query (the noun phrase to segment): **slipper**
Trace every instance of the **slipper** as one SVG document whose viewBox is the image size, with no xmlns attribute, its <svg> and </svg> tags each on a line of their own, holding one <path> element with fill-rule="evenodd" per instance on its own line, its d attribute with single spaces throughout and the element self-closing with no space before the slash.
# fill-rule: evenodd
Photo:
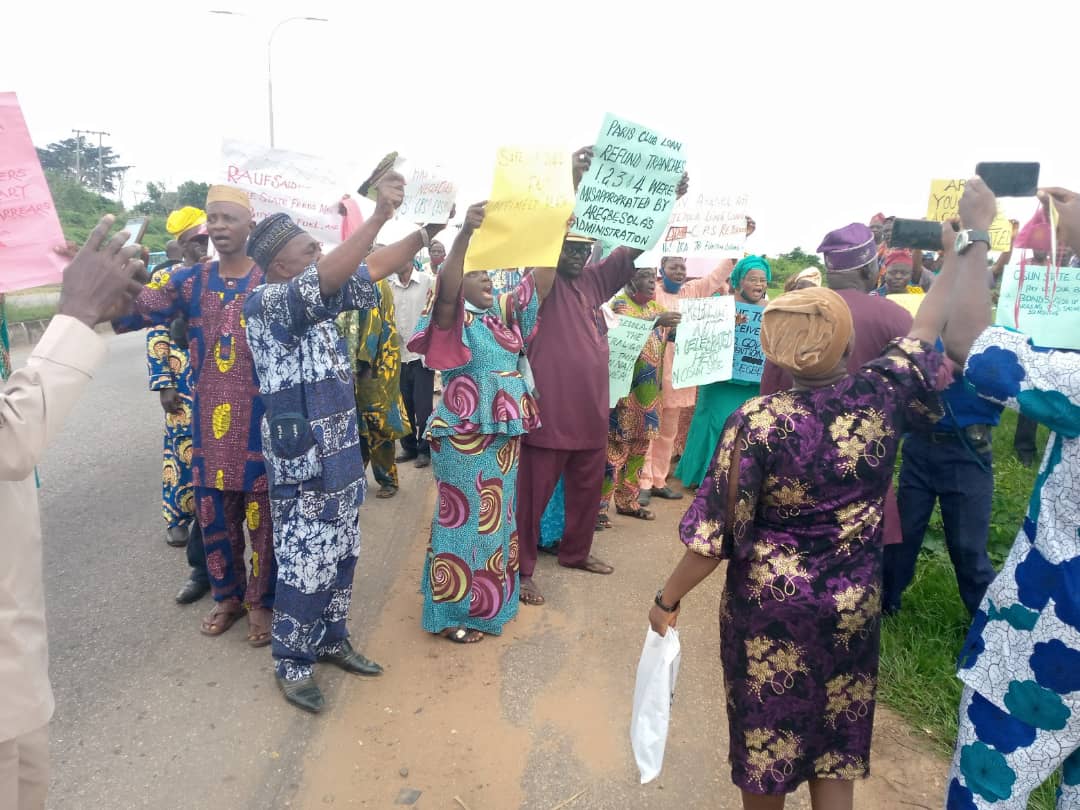
<svg viewBox="0 0 1080 810">
<path fill-rule="evenodd" d="M 619 515 L 632 517 L 640 520 L 651 521 L 655 520 L 655 514 L 648 510 L 640 507 L 631 510 L 619 508 L 617 507 L 616 511 Z"/>
<path fill-rule="evenodd" d="M 599 513 L 597 517 L 595 530 L 600 531 L 604 529 L 612 528 L 613 524 L 611 522 L 609 515 L 606 513 Z"/>
<path fill-rule="evenodd" d="M 220 602 L 216 602 L 210 613 L 203 618 L 200 630 L 202 634 L 209 636 L 219 636 L 226 632 L 246 611 L 238 599 L 230 599 Z"/>
<path fill-rule="evenodd" d="M 398 487 L 391 485 L 382 485 L 376 494 L 376 498 L 381 499 L 388 499 L 394 497 L 398 491 Z"/>
<path fill-rule="evenodd" d="M 483 640 L 484 634 L 479 631 L 459 626 L 455 628 L 448 628 L 440 633 L 439 635 L 453 642 L 461 644 L 471 644 L 479 642 Z"/>
<path fill-rule="evenodd" d="M 521 578 L 520 582 L 519 599 L 524 604 L 532 606 L 540 606 L 545 604 L 545 599 L 534 584 L 530 578 Z"/>
<path fill-rule="evenodd" d="M 563 567 L 565 567 L 602 575 L 608 575 L 614 573 L 614 568 L 609 565 L 590 555 L 585 562 L 578 564 L 568 564 L 560 562 Z"/>
<path fill-rule="evenodd" d="M 255 648 L 267 646 L 271 643 L 271 632 L 273 617 L 273 610 L 261 607 L 250 610 L 248 614 L 248 620 L 249 628 L 247 638 L 248 644 Z"/>
</svg>

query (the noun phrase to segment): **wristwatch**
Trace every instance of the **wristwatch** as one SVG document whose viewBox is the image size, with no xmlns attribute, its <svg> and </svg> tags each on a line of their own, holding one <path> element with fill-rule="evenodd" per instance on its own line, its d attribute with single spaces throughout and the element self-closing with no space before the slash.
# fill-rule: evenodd
<svg viewBox="0 0 1080 810">
<path fill-rule="evenodd" d="M 681 600 L 676 602 L 672 607 L 667 605 L 662 601 L 663 587 L 657 591 L 654 601 L 655 605 L 665 612 L 670 613 L 676 612 L 680 606 Z"/>
<path fill-rule="evenodd" d="M 988 249 L 991 245 L 991 240 L 988 232 L 982 230 L 969 229 L 962 230 L 956 235 L 955 248 L 957 254 L 962 255 L 976 242 L 981 241 L 985 243 Z"/>
</svg>

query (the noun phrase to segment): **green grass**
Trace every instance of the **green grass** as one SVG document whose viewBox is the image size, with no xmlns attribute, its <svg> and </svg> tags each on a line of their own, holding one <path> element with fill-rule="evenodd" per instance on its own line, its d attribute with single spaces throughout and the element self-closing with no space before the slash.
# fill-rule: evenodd
<svg viewBox="0 0 1080 810">
<path fill-rule="evenodd" d="M 3 296 L 4 313 L 9 323 L 18 323 L 49 319 L 56 313 L 56 301 L 48 303 L 23 303 L 30 300 L 30 296 L 35 297 L 40 294 L 59 291 L 59 285 L 53 285 L 14 293 L 9 293 Z"/>
<path fill-rule="evenodd" d="M 970 621 L 959 596 L 951 563 L 946 553 L 940 516 L 936 510 L 927 534 L 915 581 L 905 594 L 901 613 L 883 623 L 879 695 L 882 702 L 923 732 L 939 752 L 951 756 L 957 730 L 957 712 L 962 684 L 955 676 L 956 660 Z M 1015 414 L 1007 411 L 994 435 L 995 471 L 995 492 L 989 546 L 994 566 L 1001 566 L 1022 523 L 1037 471 L 1020 466 L 1011 452 L 1016 420 Z M 1043 785 L 1031 798 L 1029 810 L 1053 810 L 1056 783 Z M 1040 427 L 1039 449 L 1045 446 L 1046 430 Z"/>
</svg>

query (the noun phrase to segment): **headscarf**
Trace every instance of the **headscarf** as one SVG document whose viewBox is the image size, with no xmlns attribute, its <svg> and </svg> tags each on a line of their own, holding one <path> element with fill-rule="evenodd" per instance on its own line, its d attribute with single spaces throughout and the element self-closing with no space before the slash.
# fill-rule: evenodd
<svg viewBox="0 0 1080 810">
<path fill-rule="evenodd" d="M 264 272 L 268 270 L 275 257 L 291 239 L 306 232 L 285 213 L 277 213 L 266 217 L 255 226 L 248 239 L 246 252 Z"/>
<path fill-rule="evenodd" d="M 206 225 L 207 217 L 204 211 L 192 206 L 186 206 L 170 213 L 166 221 L 166 229 L 171 236 L 178 237 L 192 228 Z"/>
<path fill-rule="evenodd" d="M 760 336 L 763 351 L 767 359 L 795 376 L 811 380 L 824 377 L 834 371 L 847 350 L 853 333 L 853 322 L 850 310 L 841 296 L 827 288 L 815 287 L 786 293 L 768 304 L 763 313 Z"/>
<path fill-rule="evenodd" d="M 729 278 L 729 282 L 732 288 L 737 290 L 745 277 L 749 272 L 756 269 L 764 272 L 767 282 L 770 282 L 772 278 L 771 268 L 764 256 L 759 256 L 751 255 L 740 260 L 735 266 Z"/>
<path fill-rule="evenodd" d="M 882 260 L 882 269 L 886 271 L 891 264 L 904 263 L 912 265 L 912 272 L 914 278 L 914 259 L 912 251 L 905 249 L 897 249 L 890 249 L 884 256 Z"/>
<path fill-rule="evenodd" d="M 823 278 L 820 269 L 812 266 L 804 269 L 790 278 L 785 285 L 785 291 L 790 291 L 795 289 L 798 284 L 804 281 L 808 281 L 814 286 L 821 287 L 823 282 Z"/>
<path fill-rule="evenodd" d="M 210 186 L 207 196 L 207 206 L 215 202 L 226 202 L 233 203 L 251 209 L 251 204 L 249 196 L 246 192 L 238 188 L 226 185 L 219 184 Z"/>
</svg>

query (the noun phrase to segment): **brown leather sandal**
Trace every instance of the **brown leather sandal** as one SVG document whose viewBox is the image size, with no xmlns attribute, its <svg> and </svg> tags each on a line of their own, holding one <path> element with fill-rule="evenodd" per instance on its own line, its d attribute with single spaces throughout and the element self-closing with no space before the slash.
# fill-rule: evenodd
<svg viewBox="0 0 1080 810">
<path fill-rule="evenodd" d="M 249 645 L 256 648 L 271 644 L 271 634 L 273 618 L 273 611 L 267 608 L 252 608 L 248 613 L 248 622 L 249 628 L 247 638 Z"/>
<path fill-rule="evenodd" d="M 226 632 L 246 611 L 239 599 L 234 598 L 215 603 L 211 611 L 203 618 L 200 630 L 202 634 L 209 636 L 219 636 Z"/>
</svg>

